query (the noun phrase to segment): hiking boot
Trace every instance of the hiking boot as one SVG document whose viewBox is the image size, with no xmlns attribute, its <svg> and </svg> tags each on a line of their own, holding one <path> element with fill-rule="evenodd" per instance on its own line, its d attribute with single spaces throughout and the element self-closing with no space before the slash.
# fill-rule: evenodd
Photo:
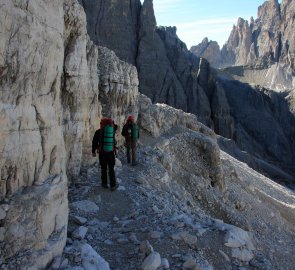
<svg viewBox="0 0 295 270">
<path fill-rule="evenodd" d="M 106 189 L 108 188 L 108 185 L 106 184 L 102 184 L 101 186 Z"/>
<path fill-rule="evenodd" d="M 117 188 L 118 190 L 119 184 L 117 183 L 116 182 L 115 186 L 111 186 L 111 191 L 115 191 Z"/>
</svg>

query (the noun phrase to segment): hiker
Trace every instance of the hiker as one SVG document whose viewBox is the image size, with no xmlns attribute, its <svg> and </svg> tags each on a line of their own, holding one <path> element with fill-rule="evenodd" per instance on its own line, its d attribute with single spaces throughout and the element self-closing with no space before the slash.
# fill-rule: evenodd
<svg viewBox="0 0 295 270">
<path fill-rule="evenodd" d="M 135 122 L 134 117 L 131 115 L 129 115 L 126 123 L 123 127 L 122 132 L 122 136 L 126 137 L 125 138 L 125 144 L 127 151 L 127 161 L 129 164 L 131 160 L 134 167 L 137 163 L 136 158 L 136 151 L 137 141 L 139 137 L 139 130 L 138 126 Z M 132 157 L 130 160 L 130 149 L 132 153 Z"/>
<path fill-rule="evenodd" d="M 117 126 L 114 123 L 112 119 L 103 117 L 100 123 L 100 128 L 95 133 L 92 142 L 92 154 L 95 158 L 97 150 L 99 154 L 99 161 L 101 169 L 101 184 L 103 188 L 108 188 L 107 170 L 109 174 L 110 186 L 112 191 L 116 190 L 119 186 L 116 181 L 115 173 L 114 169 L 115 163 L 115 157 L 116 145 L 115 134 Z"/>
</svg>

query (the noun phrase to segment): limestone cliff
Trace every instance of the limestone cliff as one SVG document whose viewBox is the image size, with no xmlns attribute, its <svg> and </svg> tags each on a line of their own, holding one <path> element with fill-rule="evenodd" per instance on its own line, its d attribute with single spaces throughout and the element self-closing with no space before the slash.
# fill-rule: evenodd
<svg viewBox="0 0 295 270">
<path fill-rule="evenodd" d="M 1 1 L 1 39 L 0 54 L 1 120 L 0 145 L 1 153 L 0 160 L 1 174 L 0 195 L 1 207 L 5 209 L 5 216 L 1 218 L 1 257 L 8 258 L 26 251 L 35 263 L 42 267 L 55 256 L 61 252 L 66 241 L 68 208 L 67 198 L 66 154 L 62 128 L 62 121 L 61 114 L 62 106 L 60 101 L 61 91 L 61 78 L 63 71 L 64 45 L 63 34 L 64 30 L 63 7 L 58 0 L 47 3 L 40 1 L 21 2 L 17 1 Z M 27 259 L 24 264 L 29 263 Z"/>
<path fill-rule="evenodd" d="M 21 3 L 17 1 L 1 1 L 1 15 L 0 24 L 1 32 L 0 55 L 1 118 L 0 146 L 1 150 L 0 163 L 1 170 L 0 195 L 0 244 L 1 248 L 0 261 L 17 257 L 18 261 L 25 267 L 43 268 L 54 257 L 61 253 L 66 241 L 68 212 L 67 188 L 69 179 L 74 179 L 79 175 L 83 156 L 86 164 L 92 137 L 102 114 L 110 116 L 121 126 L 127 113 L 137 113 L 135 108 L 138 84 L 137 73 L 134 67 L 122 62 L 109 50 L 92 44 L 87 36 L 85 13 L 79 3 L 74 0 L 68 0 L 63 3 L 59 1 L 32 1 Z"/>
</svg>

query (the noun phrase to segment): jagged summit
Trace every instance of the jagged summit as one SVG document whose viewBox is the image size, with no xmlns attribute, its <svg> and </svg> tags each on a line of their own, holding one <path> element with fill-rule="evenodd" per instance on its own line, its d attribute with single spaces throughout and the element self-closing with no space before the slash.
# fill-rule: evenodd
<svg viewBox="0 0 295 270">
<path fill-rule="evenodd" d="M 210 42 L 207 37 L 205 37 L 200 44 L 191 47 L 190 50 L 191 52 L 197 56 L 202 57 L 203 57 L 208 60 L 213 67 L 217 67 L 220 65 L 221 59 L 221 54 L 219 44 L 215 41 L 210 40 Z"/>
<path fill-rule="evenodd" d="M 293 18 L 295 11 L 295 4 L 294 0 L 283 0 L 280 5 L 277 1 L 266 1 L 258 8 L 257 19 L 255 20 L 251 17 L 249 22 L 241 18 L 238 18 L 237 25 L 234 25 L 230 35 L 226 43 L 221 50 L 221 56 L 219 59 L 219 54 L 213 55 L 207 55 L 210 62 L 214 63 L 214 67 L 225 67 L 235 65 L 244 65 L 257 63 L 259 62 L 260 67 L 268 68 L 275 63 L 280 63 L 288 66 L 292 69 L 294 69 L 294 61 L 295 45 L 290 41 L 294 39 L 294 31 L 290 30 L 294 27 L 292 18 Z M 206 52 L 203 51 L 195 51 L 196 55 L 201 56 Z M 220 60 L 218 63 L 216 59 Z"/>
</svg>

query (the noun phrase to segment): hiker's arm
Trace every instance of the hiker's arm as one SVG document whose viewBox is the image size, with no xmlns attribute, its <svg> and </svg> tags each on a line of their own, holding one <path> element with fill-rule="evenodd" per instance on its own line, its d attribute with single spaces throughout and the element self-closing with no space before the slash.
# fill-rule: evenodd
<svg viewBox="0 0 295 270">
<path fill-rule="evenodd" d="M 92 154 L 95 158 L 96 154 L 96 151 L 98 147 L 99 141 L 99 132 L 100 134 L 99 130 L 97 130 L 94 135 L 92 142 Z"/>
<path fill-rule="evenodd" d="M 125 137 L 126 135 L 126 126 L 124 125 L 122 130 L 121 135 Z"/>
</svg>

